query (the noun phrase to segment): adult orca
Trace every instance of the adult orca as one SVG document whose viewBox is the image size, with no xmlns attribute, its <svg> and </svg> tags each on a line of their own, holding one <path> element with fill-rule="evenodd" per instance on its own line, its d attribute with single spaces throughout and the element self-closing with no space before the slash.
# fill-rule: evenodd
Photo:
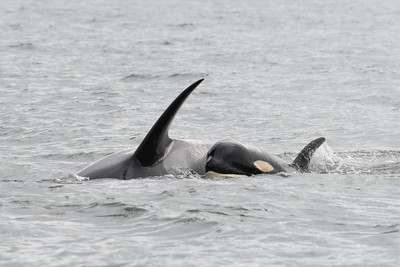
<svg viewBox="0 0 400 267">
<path fill-rule="evenodd" d="M 309 164 L 313 154 L 325 141 L 325 137 L 321 137 L 314 140 L 304 147 L 302 151 L 298 155 L 294 161 L 290 164 L 278 157 L 262 150 L 256 147 L 240 143 L 241 142 L 228 140 L 218 142 L 212 146 L 207 154 L 206 173 L 209 176 L 223 176 L 227 177 L 246 176 L 261 174 L 274 174 L 284 172 L 309 172 Z"/>
<path fill-rule="evenodd" d="M 182 92 L 170 105 L 159 118 L 136 150 L 132 149 L 126 150 L 109 155 L 97 161 L 78 172 L 77 175 L 81 177 L 89 177 L 90 179 L 105 178 L 130 179 L 153 176 L 160 176 L 168 174 L 175 174 L 180 173 L 184 170 L 196 171 L 199 174 L 205 174 L 206 156 L 211 144 L 207 144 L 196 141 L 176 140 L 169 137 L 168 133 L 170 125 L 179 109 L 189 95 L 204 79 L 201 79 L 191 85 Z"/>
</svg>

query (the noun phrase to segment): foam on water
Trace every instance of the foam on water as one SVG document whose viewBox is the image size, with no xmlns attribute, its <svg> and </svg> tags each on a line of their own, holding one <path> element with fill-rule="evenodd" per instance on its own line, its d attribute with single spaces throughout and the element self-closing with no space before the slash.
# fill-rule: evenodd
<svg viewBox="0 0 400 267">
<path fill-rule="evenodd" d="M 316 172 L 321 173 L 336 174 L 334 173 L 343 174 L 366 174 L 375 175 L 396 174 L 400 174 L 400 151 L 387 151 L 383 150 L 377 151 L 359 151 L 339 152 L 335 153 L 328 145 L 324 144 L 321 148 L 317 150 L 311 163 L 311 169 Z"/>
</svg>

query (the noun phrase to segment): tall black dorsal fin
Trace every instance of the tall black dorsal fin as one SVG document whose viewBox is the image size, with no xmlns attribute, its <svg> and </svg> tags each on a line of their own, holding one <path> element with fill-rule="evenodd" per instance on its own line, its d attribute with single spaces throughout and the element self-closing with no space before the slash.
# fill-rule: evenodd
<svg viewBox="0 0 400 267">
<path fill-rule="evenodd" d="M 311 160 L 313 154 L 326 140 L 323 136 L 312 141 L 307 145 L 303 148 L 303 149 L 298 155 L 291 165 L 297 169 L 302 172 L 309 172 L 309 164 Z"/>
<path fill-rule="evenodd" d="M 177 112 L 186 99 L 190 94 L 204 79 L 201 79 L 191 85 L 182 92 L 169 106 L 159 118 L 148 133 L 142 142 L 138 147 L 133 157 L 137 159 L 141 164 L 143 166 L 150 166 L 157 162 L 165 156 L 165 151 L 171 143 L 173 141 L 169 138 L 168 133 L 170 125 L 174 118 Z"/>
</svg>

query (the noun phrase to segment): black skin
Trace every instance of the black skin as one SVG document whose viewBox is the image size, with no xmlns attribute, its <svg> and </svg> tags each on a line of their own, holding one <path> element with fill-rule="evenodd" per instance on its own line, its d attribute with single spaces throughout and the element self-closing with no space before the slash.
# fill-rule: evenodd
<svg viewBox="0 0 400 267">
<path fill-rule="evenodd" d="M 284 171 L 290 171 L 290 166 L 280 158 L 262 151 L 257 148 L 243 145 L 239 142 L 231 141 L 222 141 L 215 144 L 209 151 L 207 155 L 206 172 L 211 171 L 222 174 L 232 174 L 245 175 L 249 176 L 264 173 L 254 165 L 254 162 L 259 160 L 267 162 L 274 167 L 274 170 L 268 173 L 273 174 Z"/>
<path fill-rule="evenodd" d="M 262 174 L 262 172 L 253 165 L 254 161 L 262 157 L 259 154 L 259 157 L 248 152 L 243 146 L 232 143 L 230 144 L 226 143 L 226 144 L 223 148 L 221 145 L 213 146 L 210 150 L 207 155 L 206 172 L 210 171 L 214 171 L 218 173 L 227 174 L 236 174 L 243 175 Z"/>
<path fill-rule="evenodd" d="M 267 173 L 270 174 L 274 174 L 282 172 L 309 172 L 309 164 L 313 154 L 325 141 L 325 138 L 321 137 L 314 140 L 307 145 L 303 149 L 291 164 L 287 163 L 283 159 L 252 146 L 245 145 L 236 141 L 222 141 L 218 142 L 211 147 L 207 154 L 206 172 L 214 172 L 220 174 L 229 174 L 246 175 L 248 176 Z M 262 161 L 272 166 L 274 170 L 263 171 L 254 164 L 258 161 Z"/>
</svg>

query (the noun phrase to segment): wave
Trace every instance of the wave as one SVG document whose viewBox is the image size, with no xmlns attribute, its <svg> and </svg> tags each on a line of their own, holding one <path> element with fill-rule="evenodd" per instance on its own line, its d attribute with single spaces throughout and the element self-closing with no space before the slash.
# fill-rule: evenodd
<svg viewBox="0 0 400 267">
<path fill-rule="evenodd" d="M 146 74 L 140 74 L 135 73 L 128 75 L 121 79 L 121 80 L 125 81 L 138 80 L 147 80 L 159 78 L 161 76 L 156 75 Z"/>
<path fill-rule="evenodd" d="M 22 43 L 12 44 L 14 45 L 9 45 L 10 48 L 14 48 L 24 50 L 32 50 L 36 49 L 36 47 L 33 43 L 29 42 L 20 42 Z"/>
<path fill-rule="evenodd" d="M 209 76 L 209 74 L 207 73 L 176 73 L 168 76 L 168 78 L 176 78 L 193 79 L 198 79 L 200 78 Z"/>
<path fill-rule="evenodd" d="M 198 79 L 203 78 L 209 76 L 209 74 L 207 73 L 177 73 L 161 75 L 153 74 L 142 74 L 135 73 L 128 75 L 121 79 L 123 81 L 143 81 L 157 79 L 168 79 L 166 80 L 175 79 Z"/>
</svg>

